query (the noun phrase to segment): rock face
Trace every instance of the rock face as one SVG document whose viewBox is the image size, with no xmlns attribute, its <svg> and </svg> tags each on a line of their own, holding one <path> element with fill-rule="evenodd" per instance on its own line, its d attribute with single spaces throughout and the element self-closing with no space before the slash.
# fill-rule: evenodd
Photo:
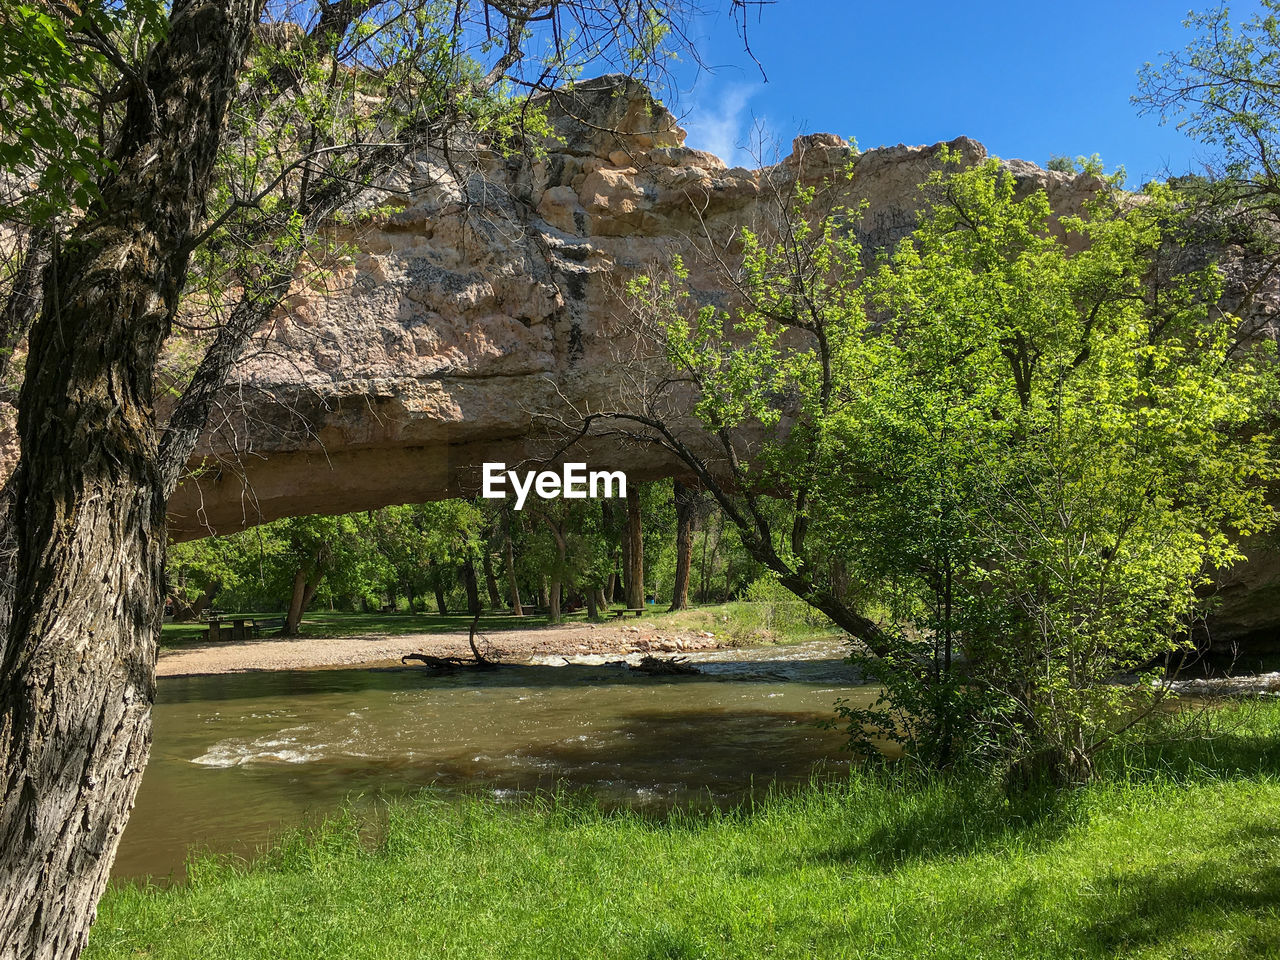
<svg viewBox="0 0 1280 960">
<path fill-rule="evenodd" d="M 358 251 L 349 267 L 303 282 L 245 358 L 170 507 L 171 530 L 180 539 L 227 531 L 292 514 L 344 512 L 476 492 L 482 462 L 539 460 L 551 450 L 546 422 L 609 404 L 621 388 L 626 359 L 637 349 L 620 301 L 622 278 L 681 253 L 692 270 L 691 283 L 708 301 L 726 301 L 725 282 L 693 252 L 713 241 L 731 252 L 734 231 L 768 221 L 773 196 L 799 182 L 816 186 L 853 163 L 843 199 L 867 204 L 860 228 L 864 252 L 887 248 L 912 229 L 921 200 L 919 185 L 937 165 L 944 147 L 971 163 L 985 158 L 985 148 L 968 138 L 931 146 L 877 148 L 859 154 L 830 133 L 799 137 L 788 157 L 764 170 L 729 169 L 716 156 L 687 148 L 675 118 L 641 87 L 617 76 L 581 83 L 548 103 L 555 134 L 541 156 L 519 162 L 481 153 L 457 164 L 420 156 L 356 207 L 372 214 L 339 237 Z M 1280 636 L 1280 551 L 1265 550 L 1225 587 L 1217 640 Z M 599 441 L 578 449 L 573 458 L 648 480 L 675 473 L 677 466 L 646 447 Z M 1021 160 L 1004 161 L 1025 188 L 1044 187 L 1057 213 L 1074 213 L 1102 185 L 1094 178 L 1045 171 Z M 0 415 L 0 463 L 12 463 L 16 449 Z"/>
<path fill-rule="evenodd" d="M 624 311 L 619 309 L 620 278 L 682 253 L 693 271 L 692 282 L 708 300 L 724 299 L 723 281 L 699 266 L 691 248 L 709 237 L 719 242 L 767 218 L 771 192 L 799 181 L 816 185 L 854 161 L 846 199 L 868 202 L 862 225 L 864 249 L 884 248 L 911 230 L 920 201 L 919 185 L 936 166 L 941 146 L 881 148 L 856 155 L 841 138 L 823 133 L 796 139 L 789 157 L 765 170 L 729 169 L 715 156 L 687 148 L 675 118 L 641 87 L 616 76 L 582 83 L 549 105 L 556 133 L 544 156 L 521 164 L 483 157 L 466 170 L 450 170 L 436 158 L 419 158 L 388 186 L 405 192 L 369 196 L 366 204 L 402 204 L 345 237 L 359 252 L 350 268 L 315 282 L 282 307 L 260 349 L 243 361 L 222 422 L 214 424 L 170 510 L 175 536 L 193 536 L 298 513 L 341 512 L 442 497 L 477 489 L 479 465 L 486 461 L 514 462 L 546 455 L 545 418 L 598 407 L 617 390 L 620 365 L 630 345 Z M 1008 166 L 1022 181 L 1047 188 L 1058 211 L 1073 212 L 1099 185 L 1092 177 L 1069 177 L 1014 160 Z M 675 469 L 650 448 L 597 444 L 583 451 L 588 463 L 651 479 Z M 946 145 L 970 163 L 986 157 L 982 145 L 963 138 Z"/>
</svg>

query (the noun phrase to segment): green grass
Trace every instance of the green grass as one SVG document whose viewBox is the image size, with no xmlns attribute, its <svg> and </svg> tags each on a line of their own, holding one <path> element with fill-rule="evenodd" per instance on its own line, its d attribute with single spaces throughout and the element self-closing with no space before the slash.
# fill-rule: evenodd
<svg viewBox="0 0 1280 960">
<path fill-rule="evenodd" d="M 642 623 L 656 630 L 706 630 L 739 642 L 758 642 L 762 640 L 796 642 L 832 634 L 831 630 L 809 626 L 802 623 L 777 625 L 771 630 L 764 630 L 756 605 L 744 600 L 670 613 L 661 605 L 652 605 L 640 622 L 628 614 L 624 619 L 605 621 L 617 625 L 635 625 Z M 441 615 L 433 613 L 371 613 L 335 612 L 319 610 L 304 615 L 300 632 L 301 636 L 332 637 L 450 633 L 467 633 L 472 618 L 464 613 Z M 493 633 L 534 628 L 547 624 L 545 614 L 531 615 L 520 618 L 500 613 L 486 613 L 481 616 L 480 631 Z M 203 643 L 207 625 L 203 623 L 165 623 L 162 630 L 161 647 L 172 648 Z M 587 622 L 586 610 L 579 610 L 562 616 L 565 624 L 582 624 Z M 236 615 L 272 617 L 281 616 L 278 612 L 256 612 Z M 625 609 L 619 603 L 613 610 Z"/>
<path fill-rule="evenodd" d="M 1280 956 L 1280 704 L 1222 710 L 1200 737 L 1132 745 L 1108 758 L 1100 779 L 1088 788 L 1011 803 L 973 782 L 935 777 L 901 781 L 871 771 L 760 802 L 752 809 L 651 820 L 627 813 L 606 814 L 562 799 L 533 806 L 425 799 L 390 808 L 380 843 L 364 841 L 369 826 L 344 816 L 309 834 L 294 833 L 254 865 L 214 860 L 193 861 L 188 885 L 172 888 L 117 886 L 104 898 L 85 958 L 110 958 L 468 958 L 964 958 L 1239 958 Z"/>
</svg>

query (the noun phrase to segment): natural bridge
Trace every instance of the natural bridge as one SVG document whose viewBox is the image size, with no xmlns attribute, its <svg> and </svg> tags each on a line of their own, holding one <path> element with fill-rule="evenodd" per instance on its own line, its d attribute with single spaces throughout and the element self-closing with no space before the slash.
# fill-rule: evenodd
<svg viewBox="0 0 1280 960">
<path fill-rule="evenodd" d="M 523 163 L 484 153 L 458 162 L 423 156 L 362 200 L 365 215 L 340 238 L 358 252 L 346 268 L 307 279 L 281 308 L 241 364 L 170 508 L 171 531 L 180 539 L 237 529 L 287 515 L 347 512 L 476 492 L 482 462 L 537 460 L 549 451 L 543 419 L 607 405 L 617 386 L 618 366 L 630 343 L 618 278 L 681 253 L 692 270 L 691 284 L 708 300 L 725 299 L 723 284 L 692 248 L 763 219 L 770 191 L 796 182 L 816 184 L 845 169 L 855 154 L 841 138 L 824 133 L 796 139 L 791 155 L 765 170 L 730 169 L 711 154 L 687 148 L 676 118 L 637 84 L 609 76 L 580 84 L 550 105 L 555 134 L 544 155 Z M 920 200 L 919 185 L 936 166 L 940 145 L 883 147 L 856 154 L 846 200 L 867 203 L 861 229 L 864 251 L 883 249 L 912 229 Z M 1253 558 L 1225 588 L 1214 639 L 1270 641 L 1280 626 L 1280 552 L 1255 548 Z M 1101 185 L 1091 176 L 1048 172 L 1022 160 L 1005 161 L 1023 187 L 1045 187 L 1057 213 L 1074 213 Z M 676 465 L 648 446 L 598 441 L 573 457 L 649 480 L 673 474 Z M 963 137 L 948 145 L 971 163 L 986 156 L 982 145 Z M 1276 309 L 1274 296 L 1255 309 Z"/>
<path fill-rule="evenodd" d="M 618 307 L 619 277 L 681 253 L 693 272 L 692 283 L 708 299 L 724 298 L 723 284 L 690 249 L 708 236 L 722 241 L 740 227 L 762 221 L 768 192 L 800 180 L 818 184 L 845 168 L 853 153 L 843 140 L 825 133 L 797 139 L 792 154 L 768 170 L 727 169 L 715 156 L 687 148 L 675 118 L 640 85 L 607 76 L 578 85 L 573 96 L 552 104 L 556 133 L 545 156 L 525 165 L 484 156 L 452 171 L 436 158 L 420 159 L 383 193 L 366 197 L 367 206 L 398 206 L 344 237 L 358 252 L 348 269 L 311 281 L 284 305 L 241 368 L 169 512 L 175 536 L 186 537 L 301 513 L 342 512 L 450 496 L 475 487 L 481 462 L 541 456 L 539 416 L 602 404 L 616 385 L 619 359 L 628 348 L 627 321 Z M 866 201 L 864 249 L 880 249 L 912 229 L 921 183 L 937 164 L 938 146 L 877 148 L 858 155 L 846 199 Z M 1093 177 L 1069 177 L 1014 160 L 1009 167 L 1021 178 L 1049 189 L 1057 211 L 1073 212 L 1098 186 Z M 604 464 L 643 478 L 665 476 L 668 467 L 650 450 L 616 444 L 592 451 Z M 963 138 L 949 145 L 971 162 L 986 156 L 983 146 Z"/>
</svg>

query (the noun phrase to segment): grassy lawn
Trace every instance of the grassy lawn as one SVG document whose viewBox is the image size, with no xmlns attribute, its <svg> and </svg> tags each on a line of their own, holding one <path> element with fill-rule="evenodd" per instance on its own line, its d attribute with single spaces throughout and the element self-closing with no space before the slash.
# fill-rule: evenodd
<svg viewBox="0 0 1280 960">
<path fill-rule="evenodd" d="M 386 634 L 399 635 L 468 632 L 472 617 L 464 613 L 441 615 L 433 613 L 371 613 L 335 612 L 319 610 L 305 614 L 301 626 L 301 636 L 342 637 Z M 629 615 L 622 619 L 605 621 L 617 625 L 635 625 L 639 622 L 659 630 L 704 630 L 743 641 L 759 639 L 766 636 L 758 605 L 743 600 L 668 613 L 664 605 L 651 605 L 640 622 Z M 518 618 L 502 613 L 485 613 L 481 617 L 480 628 L 484 633 L 535 628 L 546 624 L 545 613 Z M 172 648 L 203 642 L 206 623 L 165 623 L 162 630 L 161 647 Z M 803 624 L 779 624 L 767 632 L 767 638 L 785 642 L 797 642 L 825 635 L 831 635 L 832 631 Z M 587 622 L 586 610 L 579 610 L 562 616 L 565 624 L 583 624 Z M 236 616 L 280 617 L 280 612 L 259 611 Z M 613 611 L 626 609 L 618 603 Z"/>
<path fill-rule="evenodd" d="M 343 817 L 308 835 L 291 835 L 256 865 L 211 861 L 193 863 L 188 886 L 165 890 L 130 885 L 111 889 L 102 903 L 87 958 L 395 958 L 955 958 L 1236 958 L 1280 956 L 1280 703 L 1220 710 L 1212 735 L 1132 746 L 1109 757 L 1099 781 L 1084 789 L 1009 803 L 981 785 L 943 778 L 898 781 L 866 771 L 841 782 L 760 801 L 751 809 L 653 821 L 552 800 L 536 806 L 424 800 L 391 808 L 381 843 L 361 842 L 361 824 Z"/>
</svg>

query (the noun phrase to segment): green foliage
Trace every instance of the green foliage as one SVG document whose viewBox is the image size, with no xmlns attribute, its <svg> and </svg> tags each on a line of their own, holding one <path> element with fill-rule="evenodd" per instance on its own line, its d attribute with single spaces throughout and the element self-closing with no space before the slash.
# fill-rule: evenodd
<svg viewBox="0 0 1280 960">
<path fill-rule="evenodd" d="M 873 669 L 889 691 L 888 709 L 848 713 L 855 741 L 870 723 L 931 764 L 967 759 L 1048 766 L 1058 776 L 1087 776 L 1091 757 L 1109 738 L 1154 704 L 1155 686 L 1116 687 L 1111 681 L 1184 649 L 1188 628 L 1205 609 L 1198 593 L 1216 573 L 1243 559 L 1238 541 L 1273 525 L 1263 490 L 1277 472 L 1265 423 L 1275 400 L 1274 358 L 1268 347 L 1235 342 L 1236 319 L 1216 309 L 1222 284 L 1214 268 L 1179 275 L 1160 260 L 1181 214 L 1170 191 L 1154 186 L 1138 197 L 1103 191 L 1081 217 L 1052 218 L 1043 191 L 1019 198 L 1013 179 L 992 160 L 966 170 L 939 170 L 923 188 L 930 201 L 919 228 L 876 271 L 863 271 L 846 208 L 814 218 L 806 191 L 782 242 L 744 236 L 744 306 L 733 314 L 691 306 L 679 264 L 672 279 L 640 281 L 631 288 L 661 320 L 671 361 L 697 375 L 697 415 L 713 430 L 791 422 L 781 439 L 763 445 L 753 476 L 762 489 L 802 492 L 792 510 L 810 539 L 800 553 L 796 525 L 752 507 L 755 524 L 794 532 L 771 546 L 800 572 L 782 583 L 808 601 L 830 603 L 830 594 L 814 587 L 820 561 L 845 564 L 883 607 L 895 641 Z M 795 330 L 812 333 L 811 348 L 796 347 Z M 793 253 L 806 248 L 802 273 Z"/>
<path fill-rule="evenodd" d="M 829 619 L 782 586 L 775 576 L 766 574 L 752 581 L 745 589 L 743 597 L 750 605 L 757 634 L 772 637 L 803 632 L 811 633 L 831 628 Z"/>
<path fill-rule="evenodd" d="M 102 103 L 113 62 L 128 45 L 147 44 L 162 35 L 164 28 L 163 8 L 147 0 L 126 0 L 120 3 L 87 2 L 66 16 L 53 15 L 44 5 L 8 2 L 0 5 L 0 104 L 0 177 L 9 187 L 0 199 L 0 220 L 28 224 L 43 224 L 75 207 L 84 208 L 97 197 L 97 183 L 113 169 L 102 134 Z"/>
<path fill-rule="evenodd" d="M 1133 100 L 1146 113 L 1155 113 L 1162 123 L 1175 122 L 1178 129 L 1198 141 L 1218 149 L 1225 164 L 1224 175 L 1232 180 L 1268 182 L 1271 191 L 1276 185 L 1272 160 L 1280 143 L 1280 113 L 1277 109 L 1276 92 L 1280 85 L 1280 1 L 1260 0 L 1258 13 L 1242 23 L 1233 23 L 1229 6 L 1222 5 L 1204 12 L 1189 14 L 1183 25 L 1197 35 L 1183 50 L 1165 54 L 1163 64 L 1145 63 L 1139 74 L 1139 92 Z"/>
<path fill-rule="evenodd" d="M 1046 169 L 1052 171 L 1096 177 L 1107 180 L 1110 184 L 1116 187 L 1122 186 L 1126 178 L 1124 166 L 1119 167 L 1111 174 L 1105 173 L 1105 166 L 1099 154 L 1095 153 L 1087 157 L 1080 155 L 1073 159 L 1068 156 L 1055 154 L 1050 157 Z"/>
<path fill-rule="evenodd" d="M 935 681 L 948 688 L 954 642 L 971 658 L 964 680 L 985 690 L 1005 747 L 1020 757 L 1047 749 L 1082 769 L 1102 741 L 1152 701 L 1154 687 L 1116 688 L 1109 680 L 1183 648 L 1210 574 L 1243 559 L 1237 542 L 1274 522 L 1262 490 L 1275 473 L 1270 436 L 1259 429 L 1275 393 L 1271 356 L 1260 347 L 1253 354 L 1233 341 L 1236 319 L 1213 311 L 1221 287 L 1213 270 L 1163 279 L 1157 299 L 1146 295 L 1150 264 L 1175 213 L 1167 191 L 1153 188 L 1138 201 L 1101 196 L 1082 218 L 1063 218 L 1060 227 L 1086 243 L 1075 255 L 1050 229 L 1045 195 L 1016 199 L 1012 179 L 991 163 L 934 179 L 946 194 L 877 276 L 873 290 L 886 319 L 867 343 L 866 360 L 834 427 L 831 464 L 850 495 L 840 514 L 854 523 L 829 530 L 861 568 L 877 570 L 922 603 L 914 621 L 934 640 Z"/>
</svg>

